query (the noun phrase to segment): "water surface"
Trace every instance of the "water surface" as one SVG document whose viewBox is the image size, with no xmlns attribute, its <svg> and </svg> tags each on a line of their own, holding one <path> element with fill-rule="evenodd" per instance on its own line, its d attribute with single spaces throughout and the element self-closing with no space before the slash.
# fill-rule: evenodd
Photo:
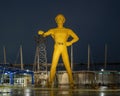
<svg viewBox="0 0 120 96">
<path fill-rule="evenodd" d="M 107 90 L 98 90 L 86 89 L 88 90 L 84 89 L 73 89 L 75 90 L 67 89 L 63 90 L 65 89 L 49 89 L 45 88 L 47 89 L 43 88 L 0 88 L 0 96 L 120 96 L 120 93 L 119 89 Z"/>
</svg>

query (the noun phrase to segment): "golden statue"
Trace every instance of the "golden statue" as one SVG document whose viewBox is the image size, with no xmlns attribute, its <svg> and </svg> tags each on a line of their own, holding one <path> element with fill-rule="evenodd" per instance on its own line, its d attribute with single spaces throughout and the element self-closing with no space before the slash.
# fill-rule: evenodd
<svg viewBox="0 0 120 96">
<path fill-rule="evenodd" d="M 48 82 L 48 84 L 49 88 L 52 84 L 53 83 L 56 72 L 56 69 L 60 56 L 62 56 L 62 59 L 67 72 L 69 77 L 70 87 L 73 87 L 74 85 L 74 83 L 72 75 L 72 71 L 70 67 L 69 57 L 68 55 L 67 46 L 69 46 L 78 41 L 79 39 L 79 38 L 71 29 L 67 28 L 66 29 L 63 25 L 65 22 L 65 18 L 62 14 L 58 14 L 55 19 L 56 22 L 58 26 L 55 28 L 53 28 L 49 30 L 46 32 L 40 31 L 42 30 L 38 31 L 38 32 L 39 35 L 43 35 L 45 37 L 51 35 L 54 40 L 55 44 L 54 45 L 54 50 L 53 54 L 51 67 L 50 72 L 50 76 Z M 68 41 L 69 36 L 70 37 L 72 37 L 72 40 L 70 41 Z"/>
</svg>

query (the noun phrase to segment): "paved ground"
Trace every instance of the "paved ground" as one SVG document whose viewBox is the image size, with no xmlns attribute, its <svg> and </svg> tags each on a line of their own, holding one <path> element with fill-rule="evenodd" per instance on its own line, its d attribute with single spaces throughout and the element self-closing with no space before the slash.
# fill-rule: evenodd
<svg viewBox="0 0 120 96">
<path fill-rule="evenodd" d="M 109 89 L 105 87 L 102 87 L 98 89 L 83 88 L 69 89 L 68 87 L 52 88 L 42 88 L 26 87 L 0 87 L 0 96 L 120 96 L 120 89 Z"/>
</svg>

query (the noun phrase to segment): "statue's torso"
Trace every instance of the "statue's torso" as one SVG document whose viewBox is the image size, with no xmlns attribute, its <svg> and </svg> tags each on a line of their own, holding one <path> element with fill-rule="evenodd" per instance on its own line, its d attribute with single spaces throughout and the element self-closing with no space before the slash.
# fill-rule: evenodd
<svg viewBox="0 0 120 96">
<path fill-rule="evenodd" d="M 52 36 L 56 43 L 57 42 L 66 43 L 67 40 L 69 36 L 69 29 L 65 28 L 56 28 L 52 29 L 52 34 L 53 32 Z"/>
</svg>

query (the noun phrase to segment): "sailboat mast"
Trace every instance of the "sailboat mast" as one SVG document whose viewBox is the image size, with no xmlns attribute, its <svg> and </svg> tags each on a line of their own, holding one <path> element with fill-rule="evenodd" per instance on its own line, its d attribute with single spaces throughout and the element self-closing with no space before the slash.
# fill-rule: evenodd
<svg viewBox="0 0 120 96">
<path fill-rule="evenodd" d="M 89 71 L 90 68 L 90 45 L 88 43 L 88 66 L 87 67 Z"/>
<path fill-rule="evenodd" d="M 6 50 L 4 45 L 3 49 L 4 55 L 4 64 L 6 64 Z"/>
<path fill-rule="evenodd" d="M 71 44 L 71 68 L 73 72 L 73 46 Z"/>
<path fill-rule="evenodd" d="M 21 66 L 21 70 L 25 69 L 23 67 L 23 59 L 22 48 L 22 44 L 20 47 L 20 56 Z"/>
<path fill-rule="evenodd" d="M 105 60 L 104 67 L 106 70 L 107 62 L 107 44 L 105 44 Z"/>
</svg>

